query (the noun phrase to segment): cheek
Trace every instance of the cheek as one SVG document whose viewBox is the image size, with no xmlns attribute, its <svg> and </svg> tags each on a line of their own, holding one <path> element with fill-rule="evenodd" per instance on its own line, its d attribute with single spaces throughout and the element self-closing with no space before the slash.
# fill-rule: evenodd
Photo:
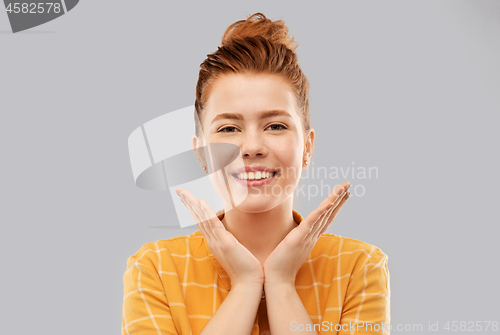
<svg viewBox="0 0 500 335">
<path fill-rule="evenodd" d="M 280 160 L 281 161 L 283 165 L 293 167 L 300 165 L 300 159 L 301 155 L 299 155 L 298 149 L 289 148 L 288 150 L 286 149 L 282 150 L 278 153 Z"/>
<path fill-rule="evenodd" d="M 285 169 L 283 176 L 288 180 L 294 180 L 299 179 L 302 171 L 302 146 L 299 140 L 292 139 L 291 140 L 285 141 L 278 147 L 276 147 L 275 154 L 279 161 L 282 168 Z"/>
</svg>

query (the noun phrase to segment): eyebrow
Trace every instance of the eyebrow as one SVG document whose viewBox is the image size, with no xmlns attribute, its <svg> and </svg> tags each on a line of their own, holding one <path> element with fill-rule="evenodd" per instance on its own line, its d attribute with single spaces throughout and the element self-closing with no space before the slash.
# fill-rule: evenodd
<svg viewBox="0 0 500 335">
<path fill-rule="evenodd" d="M 271 110 L 267 111 L 262 111 L 258 113 L 258 118 L 261 119 L 277 116 L 283 116 L 287 117 L 292 118 L 290 114 L 287 112 L 283 110 Z M 242 114 L 236 113 L 220 113 L 222 114 L 218 114 L 212 121 L 212 125 L 215 121 L 222 119 L 228 119 L 243 120 L 244 118 Z"/>
</svg>

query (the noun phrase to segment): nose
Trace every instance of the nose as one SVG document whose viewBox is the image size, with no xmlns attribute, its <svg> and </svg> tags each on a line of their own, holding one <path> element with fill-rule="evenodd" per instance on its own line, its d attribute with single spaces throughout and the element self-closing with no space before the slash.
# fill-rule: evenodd
<svg viewBox="0 0 500 335">
<path fill-rule="evenodd" d="M 266 157 L 268 153 L 268 149 L 265 140 L 261 134 L 257 131 L 247 131 L 242 140 L 240 147 L 243 158 L 259 158 Z"/>
</svg>

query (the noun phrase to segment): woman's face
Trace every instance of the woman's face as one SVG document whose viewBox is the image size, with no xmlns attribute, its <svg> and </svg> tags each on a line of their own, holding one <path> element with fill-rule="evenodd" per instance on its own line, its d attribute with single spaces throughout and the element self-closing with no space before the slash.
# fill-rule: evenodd
<svg viewBox="0 0 500 335">
<path fill-rule="evenodd" d="M 205 140 L 210 143 L 232 143 L 240 148 L 241 157 L 224 168 L 230 190 L 237 206 L 242 211 L 255 213 L 269 210 L 275 207 L 291 196 L 299 181 L 305 158 L 309 159 L 314 139 L 314 130 L 305 144 L 302 121 L 297 112 L 296 100 L 289 84 L 276 75 L 256 75 L 230 74 L 217 79 L 209 94 L 204 115 L 202 120 Z M 223 197 L 226 204 L 230 203 L 222 190 L 226 189 L 222 171 L 210 175 L 211 180 L 217 190 Z M 254 171 L 250 174 L 249 168 L 271 170 L 271 177 L 261 172 Z M 247 170 L 246 177 L 237 172 Z M 203 141 L 197 145 L 207 145 Z M 255 180 L 260 176 L 261 180 Z"/>
</svg>

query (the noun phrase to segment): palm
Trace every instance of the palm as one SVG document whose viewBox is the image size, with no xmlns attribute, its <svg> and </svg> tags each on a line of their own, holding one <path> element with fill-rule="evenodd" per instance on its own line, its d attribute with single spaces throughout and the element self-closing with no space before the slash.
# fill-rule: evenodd
<svg viewBox="0 0 500 335">
<path fill-rule="evenodd" d="M 302 221 L 298 227 L 293 228 L 277 246 L 266 260 L 263 266 L 266 281 L 279 282 L 294 283 L 295 277 L 319 239 L 320 236 L 324 233 L 346 201 L 350 194 L 347 190 L 351 184 L 346 183 L 340 187 L 337 188 L 312 212 Z"/>
<path fill-rule="evenodd" d="M 295 263 L 303 264 L 308 255 L 304 255 L 301 240 L 302 240 L 302 236 L 298 228 L 294 228 L 287 235 L 278 245 L 268 257 L 264 263 L 263 267 L 265 272 L 269 273 L 280 272 L 284 269 L 289 269 Z"/>
</svg>

